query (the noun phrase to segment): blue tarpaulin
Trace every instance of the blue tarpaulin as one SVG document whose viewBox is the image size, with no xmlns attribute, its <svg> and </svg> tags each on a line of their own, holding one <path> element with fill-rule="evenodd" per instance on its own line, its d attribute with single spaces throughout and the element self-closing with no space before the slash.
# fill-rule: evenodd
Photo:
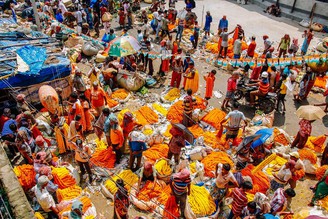
<svg viewBox="0 0 328 219">
<path fill-rule="evenodd" d="M 38 74 L 42 67 L 44 63 L 47 58 L 46 49 L 42 47 L 37 47 L 29 45 L 27 46 L 25 46 L 16 50 L 16 54 L 20 56 L 25 63 L 29 66 L 29 71 L 23 72 L 22 73 L 26 75 L 33 75 Z"/>
<path fill-rule="evenodd" d="M 0 80 L 0 89 L 10 88 L 9 87 L 9 85 L 14 88 L 17 87 L 24 87 L 28 86 L 45 82 L 51 81 L 69 76 L 71 71 L 70 63 L 69 59 L 62 57 L 56 57 L 59 61 L 59 63 L 47 65 L 44 65 L 40 71 L 38 75 L 32 75 L 32 76 L 20 74 L 8 77 L 9 78 Z"/>
</svg>

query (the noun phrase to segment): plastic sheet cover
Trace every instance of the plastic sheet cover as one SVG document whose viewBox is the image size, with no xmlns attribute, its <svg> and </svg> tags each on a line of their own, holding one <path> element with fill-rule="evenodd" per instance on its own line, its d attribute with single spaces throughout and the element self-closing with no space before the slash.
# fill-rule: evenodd
<svg viewBox="0 0 328 219">
<path fill-rule="evenodd" d="M 23 72 L 19 72 L 29 75 L 34 75 L 39 74 L 40 71 L 43 66 L 44 63 L 47 58 L 46 49 L 42 47 L 38 47 L 27 45 L 29 46 L 25 46 L 16 50 L 16 54 L 29 66 L 29 71 Z"/>
</svg>

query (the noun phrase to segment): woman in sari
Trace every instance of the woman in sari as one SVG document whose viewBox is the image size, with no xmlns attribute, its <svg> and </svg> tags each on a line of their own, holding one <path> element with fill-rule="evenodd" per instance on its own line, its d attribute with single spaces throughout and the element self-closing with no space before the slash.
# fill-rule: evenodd
<svg viewBox="0 0 328 219">
<path fill-rule="evenodd" d="M 192 91 L 192 94 L 196 93 L 198 91 L 199 83 L 199 76 L 198 72 L 194 67 L 194 63 L 192 62 L 189 63 L 189 67 L 186 71 L 184 77 L 186 78 L 186 82 L 184 88 L 185 92 L 186 91 L 189 89 L 193 90 Z"/>
<path fill-rule="evenodd" d="M 311 28 L 309 31 L 305 30 L 303 35 L 304 39 L 301 50 L 301 55 L 305 55 L 306 54 L 311 41 L 313 38 L 314 34 L 312 33 L 313 31 Z"/>
<path fill-rule="evenodd" d="M 328 194 L 328 171 L 326 171 L 324 175 L 320 181 L 318 182 L 313 190 L 314 192 L 314 194 L 309 205 L 310 206 L 314 206 L 318 200 L 325 198 Z"/>
<path fill-rule="evenodd" d="M 128 218 L 128 211 L 129 205 L 128 192 L 125 188 L 124 186 L 124 182 L 122 179 L 118 179 L 116 182 L 118 189 L 114 196 L 114 219 L 124 219 Z"/>
</svg>

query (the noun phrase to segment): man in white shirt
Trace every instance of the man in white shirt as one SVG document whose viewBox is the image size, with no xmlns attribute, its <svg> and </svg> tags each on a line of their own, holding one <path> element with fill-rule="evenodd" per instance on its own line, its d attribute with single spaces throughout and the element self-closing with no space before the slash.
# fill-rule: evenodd
<svg viewBox="0 0 328 219">
<path fill-rule="evenodd" d="M 240 59 L 242 50 L 242 36 L 239 36 L 237 40 L 234 42 L 233 49 L 234 55 L 234 59 Z"/>
<path fill-rule="evenodd" d="M 278 189 L 279 188 L 283 188 L 288 182 L 292 177 L 292 171 L 294 171 L 295 165 L 296 164 L 294 160 L 290 160 L 283 166 L 282 166 L 278 172 L 273 174 L 274 178 L 272 179 L 270 184 L 271 184 L 270 188 L 274 191 Z"/>
<path fill-rule="evenodd" d="M 46 186 L 48 185 L 49 181 L 48 177 L 44 175 L 38 178 L 38 180 L 37 184 L 32 190 L 34 193 L 37 199 L 37 200 L 41 207 L 43 211 L 44 211 L 48 214 L 48 218 L 51 219 L 57 219 L 59 218 L 58 215 L 59 212 L 54 200 L 50 193 L 47 191 Z"/>
<path fill-rule="evenodd" d="M 58 9 L 61 9 L 61 11 L 64 17 L 65 17 L 65 13 L 68 12 L 67 8 L 66 7 L 62 1 L 59 1 L 58 5 Z"/>
</svg>

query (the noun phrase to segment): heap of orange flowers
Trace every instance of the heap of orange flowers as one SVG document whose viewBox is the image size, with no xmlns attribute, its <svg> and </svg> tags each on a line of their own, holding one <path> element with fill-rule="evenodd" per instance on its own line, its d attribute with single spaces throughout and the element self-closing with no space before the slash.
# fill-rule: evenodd
<svg viewBox="0 0 328 219">
<path fill-rule="evenodd" d="M 111 147 L 106 148 L 108 149 L 101 150 L 97 150 L 95 151 L 90 159 L 91 163 L 95 164 L 96 166 L 108 168 L 114 168 L 115 164 L 116 157 L 114 152 L 113 152 Z"/>
<path fill-rule="evenodd" d="M 321 180 L 325 173 L 328 168 L 328 165 L 324 165 L 316 169 L 316 178 L 317 180 Z"/>
<path fill-rule="evenodd" d="M 165 205 L 171 193 L 171 189 L 169 185 L 167 185 L 164 187 L 160 186 L 157 182 L 154 188 L 154 182 L 148 181 L 147 182 L 143 188 L 141 189 L 137 195 L 137 198 L 140 200 L 147 201 L 147 202 L 153 199 L 156 199 L 160 204 Z"/>
<path fill-rule="evenodd" d="M 203 121 L 209 124 L 218 130 L 220 129 L 221 125 L 221 121 L 225 119 L 226 113 L 220 109 L 214 108 L 202 118 L 202 122 Z"/>
<path fill-rule="evenodd" d="M 155 163 L 157 159 L 162 158 L 167 158 L 168 154 L 169 148 L 167 144 L 158 144 L 154 145 L 150 148 L 143 152 L 143 156 L 147 159 L 147 161 L 151 162 L 153 164 Z"/>
<path fill-rule="evenodd" d="M 26 191 L 30 189 L 36 184 L 36 180 L 35 179 L 36 173 L 33 166 L 34 165 L 25 164 L 18 166 L 14 167 L 14 169 L 13 170 L 17 177 L 24 191 Z"/>
<path fill-rule="evenodd" d="M 59 189 L 63 189 L 67 188 L 76 184 L 76 182 L 72 175 L 70 174 L 69 170 L 68 170 L 64 167 L 56 167 L 52 168 L 52 174 L 54 179 L 54 183 L 58 185 Z"/>
<path fill-rule="evenodd" d="M 255 167 L 253 165 L 249 164 L 246 168 L 244 168 L 241 172 L 243 176 L 247 176 L 251 177 L 253 184 L 253 189 L 248 193 L 256 194 L 254 193 L 260 192 L 264 194 L 266 194 L 267 191 L 270 187 L 270 182 L 268 177 L 265 173 L 261 171 L 257 171 L 256 174 L 252 174 L 252 171 Z"/>
<path fill-rule="evenodd" d="M 304 149 L 300 149 L 298 152 L 300 156 L 301 161 L 302 160 L 306 160 L 306 159 L 310 161 L 312 164 L 316 164 L 317 162 L 317 157 L 315 153 L 311 150 L 307 148 L 302 148 Z"/>
<path fill-rule="evenodd" d="M 142 106 L 140 109 L 135 112 L 136 117 L 139 124 L 144 125 L 157 123 L 158 121 L 158 116 L 150 107 L 146 106 Z"/>
<path fill-rule="evenodd" d="M 170 122 L 175 123 L 181 123 L 183 118 L 183 111 L 184 109 L 182 100 L 180 100 L 173 104 L 169 109 L 167 114 L 167 118 Z M 199 97 L 195 97 L 196 101 L 193 106 L 194 109 L 199 109 L 203 110 L 206 109 L 205 100 Z"/>
<path fill-rule="evenodd" d="M 163 216 L 163 218 L 172 219 L 178 218 L 180 216 L 178 208 L 175 197 L 174 195 L 171 195 L 168 199 L 165 205 Z"/>
<path fill-rule="evenodd" d="M 233 162 L 227 153 L 223 152 L 213 152 L 207 156 L 201 161 L 204 165 L 205 173 L 206 176 L 211 177 L 215 177 L 215 172 L 217 164 L 222 163 L 222 164 L 227 163 L 233 166 L 234 164 Z"/>
<path fill-rule="evenodd" d="M 57 194 L 58 202 L 60 202 L 64 200 L 71 200 L 80 196 L 82 192 L 82 188 L 76 185 L 73 185 L 73 186 L 63 189 L 57 189 L 56 194 Z"/>
<path fill-rule="evenodd" d="M 280 129 L 274 128 L 274 142 L 277 143 L 278 143 L 285 146 L 289 144 L 289 143 L 285 135 L 278 130 Z"/>
<path fill-rule="evenodd" d="M 317 137 L 311 136 L 309 137 L 306 143 L 305 147 L 309 148 L 310 149 L 315 151 L 316 152 L 322 153 L 324 149 L 324 144 L 326 140 L 326 136 L 325 135 L 321 135 Z"/>
</svg>

